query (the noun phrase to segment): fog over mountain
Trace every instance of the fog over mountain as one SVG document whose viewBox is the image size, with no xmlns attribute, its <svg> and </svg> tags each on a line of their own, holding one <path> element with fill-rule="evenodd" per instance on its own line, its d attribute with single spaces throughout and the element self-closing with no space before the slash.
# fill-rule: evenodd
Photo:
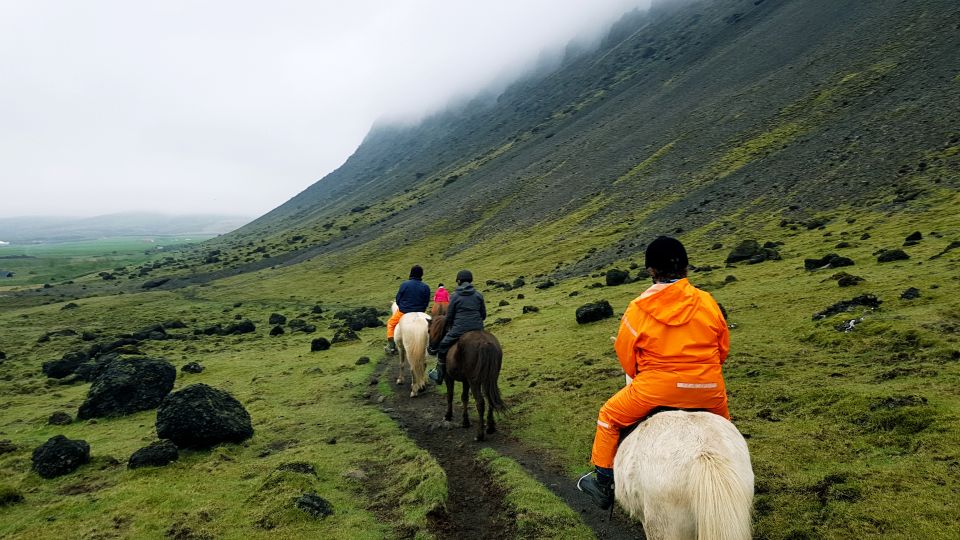
<svg viewBox="0 0 960 540">
<path fill-rule="evenodd" d="M 0 69 L 5 75 L 0 91 L 0 216 L 39 215 L 87 216 L 128 211 L 260 214 L 282 203 L 345 161 L 377 120 L 411 122 L 447 104 L 486 89 L 496 90 L 545 59 L 558 58 L 571 39 L 585 46 L 627 10 L 648 5 L 648 0 L 490 2 L 458 3 L 422 0 L 402 3 L 369 0 L 345 3 L 278 2 L 269 4 L 177 1 L 152 4 L 106 1 L 80 4 L 46 1 L 0 4 Z"/>
</svg>

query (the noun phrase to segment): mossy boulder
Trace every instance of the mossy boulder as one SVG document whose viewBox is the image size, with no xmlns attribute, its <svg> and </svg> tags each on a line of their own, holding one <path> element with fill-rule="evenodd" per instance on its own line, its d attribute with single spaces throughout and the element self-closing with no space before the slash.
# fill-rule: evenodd
<svg viewBox="0 0 960 540">
<path fill-rule="evenodd" d="M 227 392 L 199 383 L 186 387 L 165 397 L 157 410 L 156 429 L 158 437 L 170 440 L 181 448 L 207 448 L 222 443 L 238 443 L 251 437 L 254 432 L 250 415 L 239 401 Z"/>
</svg>

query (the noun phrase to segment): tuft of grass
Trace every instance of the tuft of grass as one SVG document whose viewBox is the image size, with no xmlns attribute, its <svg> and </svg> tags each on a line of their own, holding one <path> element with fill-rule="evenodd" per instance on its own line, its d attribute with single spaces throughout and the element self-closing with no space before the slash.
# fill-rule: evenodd
<svg viewBox="0 0 960 540">
<path fill-rule="evenodd" d="M 502 455 L 490 448 L 482 448 L 477 455 L 478 460 L 491 471 L 495 483 L 506 492 L 505 501 L 515 517 L 518 534 L 520 538 L 594 538 L 593 532 L 580 518 L 578 514 L 544 486 L 527 474 L 519 463 Z"/>
</svg>

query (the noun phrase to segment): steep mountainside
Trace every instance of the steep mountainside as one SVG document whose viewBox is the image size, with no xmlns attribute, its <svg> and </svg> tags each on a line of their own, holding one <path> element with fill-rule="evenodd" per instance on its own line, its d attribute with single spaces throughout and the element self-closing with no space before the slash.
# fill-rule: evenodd
<svg viewBox="0 0 960 540">
<path fill-rule="evenodd" d="M 902 203 L 938 186 L 956 187 L 960 138 L 960 63 L 957 56 L 960 5 L 946 0 L 851 2 L 824 0 L 707 0 L 674 2 L 623 17 L 596 51 L 569 58 L 556 72 L 517 83 L 492 103 L 481 101 L 433 116 L 416 127 L 377 127 L 342 167 L 233 236 L 238 241 L 294 229 L 311 244 L 357 244 L 393 235 L 393 244 L 410 242 L 435 230 L 470 227 L 475 237 L 522 229 L 581 210 L 584 225 L 619 223 L 629 227 L 606 255 L 637 251 L 637 236 L 709 225 L 728 233 L 736 227 L 723 217 L 781 211 L 786 220 L 809 224 L 816 214 L 843 205 L 872 206 Z"/>
</svg>

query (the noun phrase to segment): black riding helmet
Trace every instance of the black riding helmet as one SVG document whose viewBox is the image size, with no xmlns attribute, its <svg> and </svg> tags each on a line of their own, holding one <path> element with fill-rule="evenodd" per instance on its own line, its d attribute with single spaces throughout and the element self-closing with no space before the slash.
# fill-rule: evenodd
<svg viewBox="0 0 960 540">
<path fill-rule="evenodd" d="M 646 250 L 645 257 L 645 266 L 656 271 L 658 275 L 674 278 L 682 278 L 687 274 L 688 256 L 682 243 L 673 237 L 660 236 L 650 243 Z"/>
<path fill-rule="evenodd" d="M 462 270 L 457 273 L 456 281 L 461 283 L 468 282 L 472 283 L 473 279 L 472 272 L 468 270 Z"/>
</svg>

